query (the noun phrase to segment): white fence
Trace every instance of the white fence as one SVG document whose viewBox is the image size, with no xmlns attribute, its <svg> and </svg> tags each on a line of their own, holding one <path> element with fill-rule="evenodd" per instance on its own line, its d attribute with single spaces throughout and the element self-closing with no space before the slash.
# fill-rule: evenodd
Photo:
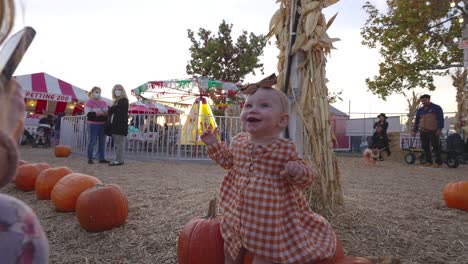
<svg viewBox="0 0 468 264">
<path fill-rule="evenodd" d="M 137 158 L 143 160 L 159 159 L 172 160 L 211 160 L 207 154 L 205 145 L 199 142 L 195 143 L 192 138 L 181 138 L 183 122 L 187 117 L 183 115 L 172 115 L 136 114 L 130 116 L 138 122 L 133 122 L 129 128 L 129 132 L 125 142 L 125 147 L 124 156 L 128 158 Z M 70 145 L 74 153 L 87 154 L 88 136 L 88 128 L 86 122 L 86 116 L 67 116 L 62 119 L 60 139 L 60 144 Z M 223 117 L 214 117 L 216 123 L 220 130 L 221 140 L 229 143 L 230 138 L 240 132 L 240 123 L 238 117 Z M 111 137 L 106 137 L 106 158 L 111 159 L 114 157 L 115 148 Z M 182 144 L 179 142 L 190 142 L 194 143 Z"/>
</svg>

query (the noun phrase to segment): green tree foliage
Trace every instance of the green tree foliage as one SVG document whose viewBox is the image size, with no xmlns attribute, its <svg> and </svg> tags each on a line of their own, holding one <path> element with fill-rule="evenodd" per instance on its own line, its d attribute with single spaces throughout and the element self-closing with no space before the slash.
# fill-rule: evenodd
<svg viewBox="0 0 468 264">
<path fill-rule="evenodd" d="M 266 44 L 266 38 L 262 35 L 258 35 L 244 31 L 237 39 L 237 43 L 234 44 L 231 36 L 232 28 L 232 24 L 228 24 L 223 20 L 219 27 L 219 31 L 217 35 L 213 35 L 211 31 L 201 28 L 199 30 L 197 39 L 194 32 L 188 28 L 188 36 L 193 45 L 190 48 L 191 58 L 186 67 L 187 74 L 192 75 L 205 76 L 209 78 L 236 83 L 242 81 L 247 74 L 251 73 L 255 74 L 255 69 L 259 68 L 263 75 L 263 64 L 259 62 L 259 56 L 263 54 L 263 49 Z"/>
<path fill-rule="evenodd" d="M 379 63 L 379 75 L 366 79 L 369 90 L 383 99 L 393 93 L 401 93 L 414 88 L 435 89 L 434 76 L 444 76 L 449 74 L 449 70 L 454 67 L 463 67 L 463 50 L 459 49 L 457 45 L 461 38 L 462 25 L 459 21 L 463 14 L 462 2 L 451 8 L 450 1 L 442 0 L 387 0 L 387 7 L 384 14 L 368 1 L 363 7 L 369 16 L 361 32 L 363 39 L 363 44 L 371 48 L 377 48 L 383 60 Z"/>
</svg>

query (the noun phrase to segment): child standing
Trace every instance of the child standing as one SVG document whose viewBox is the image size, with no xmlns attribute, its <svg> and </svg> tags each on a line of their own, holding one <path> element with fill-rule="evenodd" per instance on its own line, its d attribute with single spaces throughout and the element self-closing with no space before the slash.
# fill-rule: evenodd
<svg viewBox="0 0 468 264">
<path fill-rule="evenodd" d="M 319 215 L 313 212 L 302 193 L 302 189 L 310 185 L 313 179 L 312 171 L 298 155 L 294 143 L 279 136 L 288 125 L 289 113 L 289 101 L 285 94 L 269 86 L 246 90 L 247 98 L 240 117 L 243 131 L 233 138 L 229 148 L 217 139 L 218 130 L 207 129 L 200 137 L 207 146 L 210 157 L 228 171 L 222 182 L 220 193 L 220 205 L 224 212 L 221 224 L 221 233 L 225 242 L 225 263 L 242 263 L 243 255 L 248 251 L 254 258 L 253 263 L 308 263 L 332 258 L 335 250 L 336 238 L 330 223 Z"/>
</svg>

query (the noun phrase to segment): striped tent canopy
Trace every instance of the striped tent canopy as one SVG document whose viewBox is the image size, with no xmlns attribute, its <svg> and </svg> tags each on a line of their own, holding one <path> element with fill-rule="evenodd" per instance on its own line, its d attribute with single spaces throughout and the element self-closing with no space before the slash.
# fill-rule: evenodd
<svg viewBox="0 0 468 264">
<path fill-rule="evenodd" d="M 32 114 L 56 114 L 63 112 L 68 115 L 79 115 L 83 113 L 83 103 L 88 100 L 87 91 L 86 91 L 71 84 L 48 74 L 43 72 L 24 75 L 19 75 L 14 77 L 21 87 L 22 87 L 25 99 L 26 111 Z M 113 101 L 106 99 L 109 105 Z"/>
</svg>

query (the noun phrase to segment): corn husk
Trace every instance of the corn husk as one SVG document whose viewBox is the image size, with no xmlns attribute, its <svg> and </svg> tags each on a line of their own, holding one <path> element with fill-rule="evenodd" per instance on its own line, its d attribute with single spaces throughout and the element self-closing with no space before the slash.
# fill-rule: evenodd
<svg viewBox="0 0 468 264">
<path fill-rule="evenodd" d="M 326 64 L 326 57 L 333 48 L 333 42 L 340 40 L 328 36 L 327 31 L 336 17 L 336 13 L 327 23 L 325 17 L 322 13 L 323 8 L 328 7 L 339 1 L 335 0 L 301 0 L 301 6 L 298 10 L 299 14 L 298 27 L 296 33 L 296 42 L 291 47 L 290 38 L 290 28 L 294 20 L 293 15 L 295 10 L 294 1 L 280 0 L 280 8 L 272 17 L 270 25 L 270 36 L 275 35 L 277 40 L 276 44 L 280 51 L 278 58 L 278 81 L 277 88 L 284 90 L 289 51 L 293 54 L 301 53 L 302 59 L 292 71 L 298 71 L 300 82 L 300 96 L 296 97 L 297 109 L 301 109 L 297 113 L 304 125 L 306 136 L 304 142 L 308 142 L 304 148 L 304 160 L 314 163 L 317 177 L 313 185 L 304 192 L 314 210 L 324 213 L 332 211 L 335 205 L 343 204 L 343 194 L 341 189 L 340 176 L 336 158 L 332 150 L 331 131 L 328 108 L 328 92 L 325 68 Z"/>
</svg>

